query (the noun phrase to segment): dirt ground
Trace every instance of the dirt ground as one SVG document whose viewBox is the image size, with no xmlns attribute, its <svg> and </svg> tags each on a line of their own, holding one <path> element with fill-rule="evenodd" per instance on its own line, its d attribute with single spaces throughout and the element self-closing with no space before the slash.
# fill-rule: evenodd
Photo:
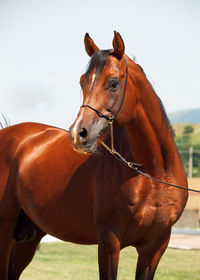
<svg viewBox="0 0 200 280">
<path fill-rule="evenodd" d="M 200 235 L 192 235 L 176 234 L 172 233 L 169 245 L 168 247 L 170 248 L 183 249 L 185 250 L 198 249 L 200 250 Z M 60 242 L 61 240 L 55 238 L 49 235 L 46 235 L 42 240 L 42 242 Z"/>
<path fill-rule="evenodd" d="M 176 234 L 172 234 L 171 237 L 170 242 L 168 246 L 168 247 L 173 248 L 189 250 L 194 249 L 199 249 L 200 251 L 200 235 L 192 235 Z"/>
<path fill-rule="evenodd" d="M 178 234 L 172 233 L 169 245 L 169 247 L 173 248 L 188 249 L 200 249 L 200 235 L 190 235 Z M 199 219 L 200 217 L 200 194 L 189 192 L 189 197 L 188 202 L 186 206 L 186 209 L 198 209 L 199 213 Z M 189 178 L 188 180 L 188 184 L 190 188 L 194 188 L 195 189 L 200 190 L 200 178 Z"/>
<path fill-rule="evenodd" d="M 199 220 L 200 218 L 200 193 L 189 192 L 189 196 L 187 204 L 186 203 L 186 208 L 184 209 L 197 209 L 199 212 Z M 188 182 L 189 188 L 193 188 L 197 190 L 200 190 L 200 178 L 188 178 Z"/>
</svg>

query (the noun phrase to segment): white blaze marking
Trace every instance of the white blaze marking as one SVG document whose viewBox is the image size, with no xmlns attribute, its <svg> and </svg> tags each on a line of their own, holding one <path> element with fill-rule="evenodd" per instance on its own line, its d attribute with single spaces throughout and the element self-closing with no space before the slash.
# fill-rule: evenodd
<svg viewBox="0 0 200 280">
<path fill-rule="evenodd" d="M 93 88 L 94 80 L 95 82 L 96 73 L 93 73 L 92 78 L 91 88 Z"/>
<path fill-rule="evenodd" d="M 78 135 L 77 129 L 80 122 L 82 118 L 83 114 L 85 108 L 82 108 L 82 111 L 79 116 L 75 123 L 72 134 L 74 139 L 74 144 L 78 143 L 77 142 L 77 133 Z M 93 73 L 92 76 L 91 90 L 93 87 L 93 85 L 96 77 L 96 73 Z M 89 103 L 88 102 L 88 97 L 87 97 L 84 103 L 85 104 Z"/>
<path fill-rule="evenodd" d="M 77 133 L 77 128 L 82 118 L 83 112 L 84 112 L 83 109 L 85 108 L 82 108 L 82 111 L 79 116 L 75 123 L 75 126 L 74 126 L 72 134 L 74 138 L 74 144 L 78 143 L 77 142 L 77 137 L 78 131 Z"/>
<path fill-rule="evenodd" d="M 77 142 L 77 133 L 78 135 L 77 129 L 80 122 L 82 118 L 84 111 L 85 108 L 81 108 L 82 111 L 76 121 L 73 129 L 72 133 L 74 140 L 74 144 L 78 143 Z M 85 100 L 84 99 L 84 104 L 88 104 L 89 99 L 87 96 Z"/>
</svg>

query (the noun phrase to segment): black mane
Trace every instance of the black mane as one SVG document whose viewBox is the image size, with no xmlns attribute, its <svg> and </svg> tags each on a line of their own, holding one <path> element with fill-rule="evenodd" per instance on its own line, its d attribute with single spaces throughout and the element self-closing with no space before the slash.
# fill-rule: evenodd
<svg viewBox="0 0 200 280">
<path fill-rule="evenodd" d="M 171 131 L 174 137 L 175 134 L 173 128 L 171 125 L 168 117 L 164 106 L 162 101 L 155 91 L 154 91 L 157 98 L 159 102 L 162 116 L 163 118 L 163 120 L 165 127 L 170 128 Z M 138 64 L 137 65 L 140 69 L 146 78 L 148 82 L 151 86 L 153 88 L 152 84 L 148 81 L 150 80 L 148 80 L 143 68 Z"/>
<path fill-rule="evenodd" d="M 98 77 L 102 71 L 105 65 L 106 65 L 107 59 L 108 54 L 109 56 L 110 50 L 101 50 L 97 52 L 96 52 L 91 58 L 88 64 L 85 75 L 86 75 L 87 78 L 89 78 L 93 69 L 96 67 L 96 77 Z"/>
<path fill-rule="evenodd" d="M 158 98 L 159 103 L 160 105 L 161 113 L 163 118 L 163 122 L 164 122 L 166 128 L 170 128 L 171 131 L 173 136 L 175 136 L 174 130 L 170 122 L 168 117 L 164 106 L 162 101 L 158 95 L 156 94 L 158 93 L 155 93 L 157 98 Z"/>
</svg>

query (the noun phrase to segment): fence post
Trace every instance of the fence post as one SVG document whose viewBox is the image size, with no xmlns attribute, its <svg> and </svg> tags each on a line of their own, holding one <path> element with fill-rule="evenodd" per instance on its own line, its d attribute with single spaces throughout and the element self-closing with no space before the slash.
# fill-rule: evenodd
<svg viewBox="0 0 200 280">
<path fill-rule="evenodd" d="M 189 149 L 189 154 L 188 169 L 188 177 L 191 178 L 192 178 L 192 174 L 193 162 L 193 146 L 190 146 Z"/>
</svg>

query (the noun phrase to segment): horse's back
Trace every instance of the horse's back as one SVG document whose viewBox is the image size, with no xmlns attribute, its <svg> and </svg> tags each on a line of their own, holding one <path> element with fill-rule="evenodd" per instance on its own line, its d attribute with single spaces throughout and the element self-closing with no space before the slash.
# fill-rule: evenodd
<svg viewBox="0 0 200 280">
<path fill-rule="evenodd" d="M 35 123 L 30 123 L 26 122 L 28 123 L 23 123 L 7 127 L 4 128 L 0 130 L 0 158 L 4 158 L 7 162 L 11 161 L 19 145 L 23 141 L 27 138 L 34 134 L 44 130 L 48 128 L 49 126 L 43 124 Z"/>
<path fill-rule="evenodd" d="M 14 125 L 12 126 L 6 127 L 0 130 L 0 175 L 1 173 L 0 180 L 0 198 L 1 198 L 4 192 L 6 185 L 10 168 L 12 164 L 14 157 L 19 146 L 23 141 L 31 135 L 38 132 L 39 131 L 45 130 L 48 126 L 44 125 L 45 124 L 33 123 L 23 123 L 21 124 Z"/>
<path fill-rule="evenodd" d="M 70 144 L 69 136 L 68 132 L 63 130 L 52 127 L 47 127 L 33 134 L 22 141 L 17 150 L 14 158 L 15 164 L 12 169 L 12 174 L 16 179 L 14 184 L 17 190 L 17 198 L 21 207 L 31 219 L 35 223 L 44 231 L 56 236 L 61 239 L 78 243 L 97 243 L 94 223 L 93 210 L 93 183 L 91 183 L 92 178 L 89 176 L 92 165 L 91 159 L 87 156 L 81 155 L 75 152 Z"/>
</svg>

